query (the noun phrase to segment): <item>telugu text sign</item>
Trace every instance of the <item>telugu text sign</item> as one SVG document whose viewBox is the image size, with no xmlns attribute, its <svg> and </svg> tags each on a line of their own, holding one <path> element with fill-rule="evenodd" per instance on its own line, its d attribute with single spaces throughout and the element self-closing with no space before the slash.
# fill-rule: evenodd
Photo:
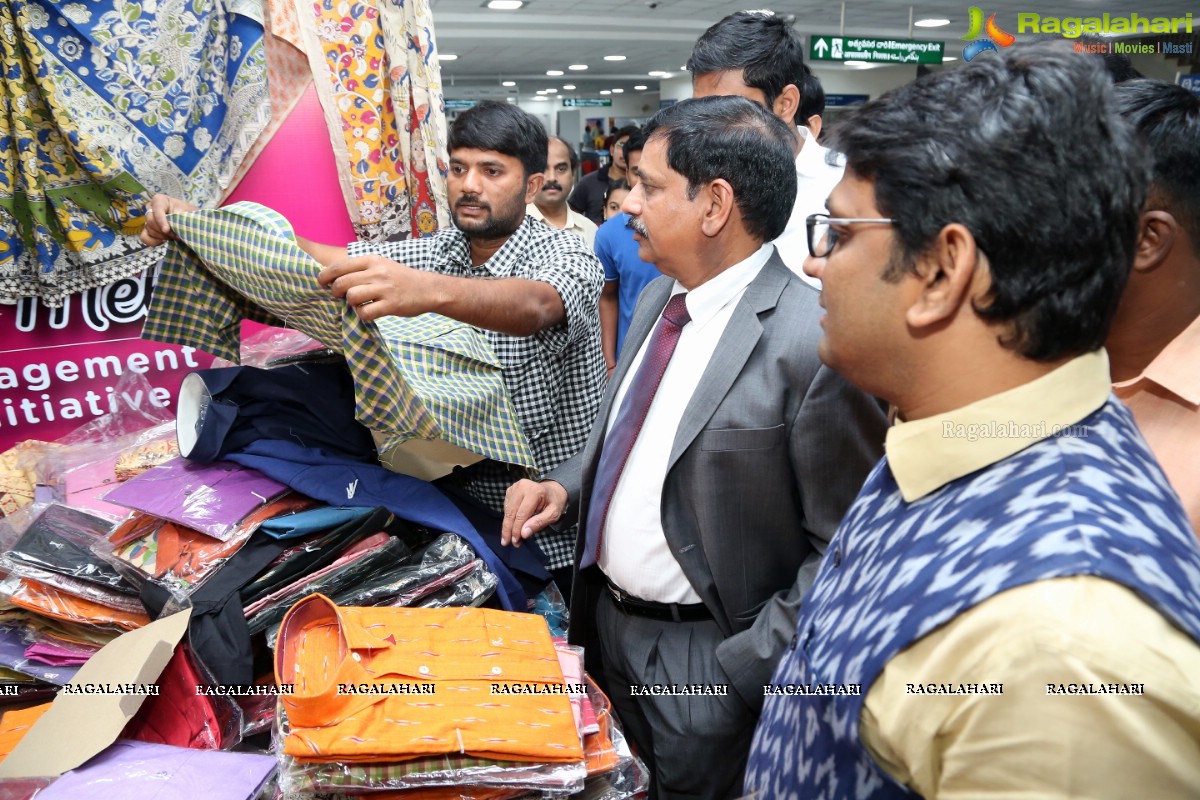
<svg viewBox="0 0 1200 800">
<path fill-rule="evenodd" d="M 857 37 L 813 36 L 810 43 L 810 60 L 849 61 L 854 60 L 875 63 L 910 64 L 941 64 L 943 60 L 944 44 L 939 42 L 885 38 Z"/>
</svg>

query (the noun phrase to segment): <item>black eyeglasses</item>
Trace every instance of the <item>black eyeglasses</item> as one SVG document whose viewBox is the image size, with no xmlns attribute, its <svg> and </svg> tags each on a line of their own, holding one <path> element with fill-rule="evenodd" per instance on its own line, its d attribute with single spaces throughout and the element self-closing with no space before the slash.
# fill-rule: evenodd
<svg viewBox="0 0 1200 800">
<path fill-rule="evenodd" d="M 835 248 L 839 240 L 839 234 L 833 225 L 863 224 L 869 223 L 876 224 L 895 224 L 898 220 L 881 218 L 834 218 L 824 214 L 813 214 L 806 217 L 807 237 L 807 242 L 810 255 L 815 258 L 823 258 L 828 256 Z"/>
</svg>

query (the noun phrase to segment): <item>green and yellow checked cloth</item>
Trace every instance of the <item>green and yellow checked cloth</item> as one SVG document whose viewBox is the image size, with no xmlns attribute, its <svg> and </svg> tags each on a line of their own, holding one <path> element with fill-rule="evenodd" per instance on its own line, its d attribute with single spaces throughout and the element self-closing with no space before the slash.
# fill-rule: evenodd
<svg viewBox="0 0 1200 800">
<path fill-rule="evenodd" d="M 432 313 L 412 318 L 385 317 L 371 323 L 358 318 L 352 308 L 316 283 L 321 265 L 299 247 L 290 224 L 275 211 L 254 203 L 240 202 L 224 208 L 172 215 L 171 225 L 183 244 L 170 242 L 156 282 L 143 338 L 195 347 L 238 363 L 241 319 L 295 329 L 343 353 L 355 381 L 356 419 L 383 436 L 382 451 L 413 439 L 442 440 L 490 459 L 530 467 L 537 467 L 504 385 L 502 366 L 488 342 L 470 325 Z"/>
</svg>

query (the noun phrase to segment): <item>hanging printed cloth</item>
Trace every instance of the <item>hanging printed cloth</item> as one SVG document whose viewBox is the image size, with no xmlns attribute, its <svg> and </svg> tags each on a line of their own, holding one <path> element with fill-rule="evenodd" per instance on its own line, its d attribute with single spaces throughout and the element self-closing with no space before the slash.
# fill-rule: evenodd
<svg viewBox="0 0 1200 800">
<path fill-rule="evenodd" d="M 447 164 L 437 154 L 445 151 L 447 135 L 440 72 L 428 0 L 296 0 L 313 11 L 312 16 L 300 14 L 300 23 L 337 160 L 343 193 L 358 238 L 367 242 L 387 241 L 431 234 L 449 222 L 446 197 Z"/>
<path fill-rule="evenodd" d="M 151 193 L 162 192 L 207 205 L 220 198 L 271 114 L 266 82 L 261 0 L 93 0 L 63 3 L 52 0 L 6 0 L 0 4 L 0 230 L 0 302 L 12 303 L 22 296 L 40 296 L 48 305 L 60 305 L 66 295 L 127 277 L 156 264 L 159 253 L 144 248 L 137 239 Z"/>
</svg>

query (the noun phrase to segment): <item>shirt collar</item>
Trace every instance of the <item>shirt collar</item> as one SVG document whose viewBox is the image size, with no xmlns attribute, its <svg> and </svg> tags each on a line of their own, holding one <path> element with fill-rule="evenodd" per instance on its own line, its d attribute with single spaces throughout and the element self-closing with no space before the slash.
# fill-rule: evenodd
<svg viewBox="0 0 1200 800">
<path fill-rule="evenodd" d="M 806 135 L 803 140 L 802 146 L 795 160 L 797 172 L 802 175 L 809 177 L 815 177 L 821 175 L 829 168 L 825 160 L 829 149 L 822 146 L 810 135 Z"/>
<path fill-rule="evenodd" d="M 887 432 L 885 447 L 889 466 L 905 501 L 912 502 L 957 479 L 1001 461 L 1083 419 L 1105 403 L 1110 393 L 1108 354 L 1101 349 L 1075 358 L 1036 380 L 943 414 L 910 422 L 899 422 Z"/>
<path fill-rule="evenodd" d="M 749 285 L 758 274 L 769 258 L 773 250 L 773 244 L 765 243 L 747 258 L 724 270 L 688 293 L 685 301 L 691 321 L 698 327 L 702 327 L 723 307 Z M 672 290 L 672 295 L 687 291 L 677 280 Z"/>
<path fill-rule="evenodd" d="M 447 240 L 446 253 L 449 258 L 460 263 L 469 271 L 485 271 L 496 277 L 509 277 L 514 264 L 519 262 L 518 255 L 527 252 L 534 225 L 537 224 L 527 212 L 518 228 L 488 260 L 479 265 L 472 265 L 470 259 L 470 242 L 461 230 L 452 227 L 444 229 L 454 235 Z"/>
<path fill-rule="evenodd" d="M 1193 406 L 1200 405 L 1200 371 L 1195 367 L 1200 359 L 1200 317 L 1198 317 L 1157 355 L 1138 377 L 1112 385 L 1116 390 L 1133 387 L 1145 380 L 1156 383 Z"/>
</svg>

